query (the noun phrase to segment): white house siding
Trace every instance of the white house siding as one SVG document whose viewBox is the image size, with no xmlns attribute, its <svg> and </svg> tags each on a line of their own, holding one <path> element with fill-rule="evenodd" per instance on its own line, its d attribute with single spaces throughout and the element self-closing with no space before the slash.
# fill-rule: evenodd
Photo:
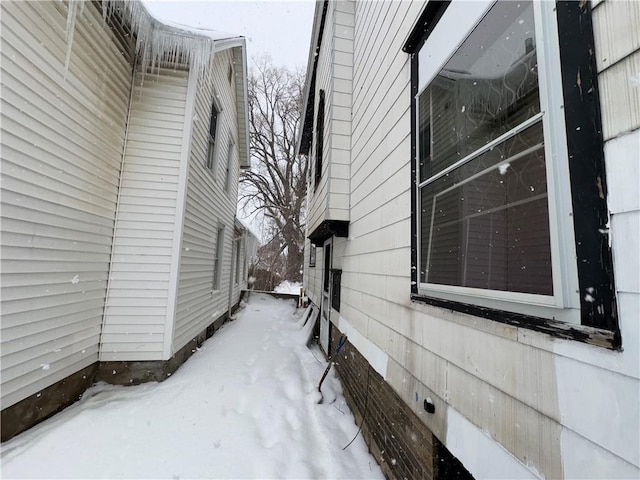
<svg viewBox="0 0 640 480">
<path fill-rule="evenodd" d="M 640 473 L 639 417 L 640 335 L 638 326 L 640 295 L 638 229 L 640 222 L 638 192 L 638 78 L 637 6 L 620 2 L 601 2 L 594 12 L 596 42 L 608 59 L 600 74 L 606 142 L 606 156 L 616 285 L 624 351 L 612 351 L 572 341 L 555 339 L 544 334 L 415 303 L 410 301 L 410 155 L 410 61 L 401 48 L 425 4 L 421 2 L 356 2 L 355 19 L 350 188 L 351 202 L 349 239 L 334 239 L 334 266 L 343 269 L 340 315 L 334 322 L 344 332 L 352 332 L 350 340 L 451 451 L 477 478 L 605 478 L 637 478 Z M 320 249 L 315 269 L 307 267 L 306 288 L 319 291 Z M 436 414 L 424 417 L 421 401 L 429 395 L 436 403 Z M 626 45 L 607 45 L 618 35 L 626 37 Z M 330 53 L 321 51 L 318 70 Z M 312 223 L 324 213 L 312 211 Z M 311 205 L 322 197 L 317 191 Z"/>
<path fill-rule="evenodd" d="M 322 176 L 317 188 L 309 200 L 309 218 L 307 230 L 309 234 L 325 220 L 335 220 L 348 221 L 350 216 L 351 146 L 351 111 L 353 83 L 354 15 L 355 3 L 351 1 L 335 1 L 328 4 L 324 33 L 317 68 L 315 117 L 313 125 L 314 138 L 310 154 L 315 160 L 317 139 L 315 133 L 318 107 L 319 89 L 325 90 L 325 119 L 323 145 Z M 323 252 L 322 245 L 318 245 L 316 267 L 309 267 L 309 249 L 311 245 L 308 241 L 305 251 L 304 278 L 308 296 L 314 301 L 319 302 L 322 285 Z"/>
<path fill-rule="evenodd" d="M 332 44 L 331 69 L 331 95 L 328 99 L 328 107 L 325 112 L 331 135 L 326 176 L 328 180 L 328 192 L 327 206 L 328 218 L 332 220 L 349 220 L 350 170 L 352 80 L 353 76 L 353 53 L 354 17 L 355 3 L 351 1 L 338 1 L 333 5 L 334 11 L 331 18 L 331 27 L 327 33 Z"/>
<path fill-rule="evenodd" d="M 163 349 L 166 335 L 171 335 L 167 328 L 173 321 L 173 312 L 169 310 L 170 284 L 172 273 L 172 253 L 176 223 L 181 159 L 183 148 L 189 71 L 176 68 L 163 68 L 145 72 L 138 68 L 136 72 L 128 126 L 113 246 L 112 262 L 100 352 L 100 361 L 166 360 L 170 357 Z"/>
<path fill-rule="evenodd" d="M 305 292 L 312 302 L 318 305 L 320 304 L 322 283 L 323 253 L 323 249 L 315 247 L 307 238 L 305 242 L 304 258 L 303 281 Z M 311 249 L 316 249 L 316 259 L 315 266 L 310 266 L 310 253 Z"/>
<path fill-rule="evenodd" d="M 313 126 L 313 140 L 311 144 L 310 157 L 312 159 L 311 184 L 310 188 L 314 193 L 309 202 L 308 219 L 308 232 L 312 232 L 326 217 L 327 213 L 328 189 L 327 175 L 331 145 L 331 122 L 327 121 L 331 116 L 332 86 L 331 81 L 332 71 L 331 67 L 333 53 L 331 47 L 332 39 L 330 34 L 333 30 L 331 21 L 335 8 L 335 2 L 329 2 L 327 9 L 325 24 L 325 33 L 323 37 L 317 68 L 316 85 Z M 323 143 L 322 173 L 319 183 L 315 187 L 315 181 L 317 144 L 316 131 L 320 89 L 325 90 L 325 117 Z"/>
<path fill-rule="evenodd" d="M 227 311 L 229 306 L 229 283 L 231 276 L 232 245 L 234 233 L 234 223 L 237 201 L 237 183 L 239 171 L 237 128 L 238 124 L 235 95 L 227 75 L 232 56 L 230 49 L 215 54 L 212 76 L 199 80 L 193 122 L 191 155 L 189 165 L 179 277 L 174 346 L 175 352 Z M 206 168 L 206 159 L 211 109 L 214 89 L 222 110 L 218 117 L 219 131 L 216 166 L 213 172 Z M 218 227 L 224 226 L 224 244 L 221 269 L 220 289 L 212 290 L 214 260 Z M 224 190 L 226 163 L 231 159 L 231 176 L 228 190 Z M 229 157 L 229 148 L 231 136 L 235 140 Z"/>
<path fill-rule="evenodd" d="M 2 43 L 1 50 L 2 113 L 2 405 L 3 409 L 97 361 L 99 340 L 105 296 L 119 174 L 131 80 L 131 67 L 95 5 L 88 1 L 76 20 L 68 71 L 65 71 L 67 14 L 67 2 L 1 2 Z"/>
</svg>

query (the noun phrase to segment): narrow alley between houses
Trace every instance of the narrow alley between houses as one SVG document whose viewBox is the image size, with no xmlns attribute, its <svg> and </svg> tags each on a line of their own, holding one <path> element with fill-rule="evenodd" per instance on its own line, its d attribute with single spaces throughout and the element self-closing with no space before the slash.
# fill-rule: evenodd
<svg viewBox="0 0 640 480">
<path fill-rule="evenodd" d="M 227 323 L 199 348 L 188 361 L 164 382 L 128 387 L 99 384 L 88 390 L 76 404 L 2 445 L 2 478 L 369 478 L 384 478 L 360 435 L 349 447 L 344 449 L 358 433 L 358 427 L 344 399 L 341 386 L 332 369 L 318 392 L 318 384 L 327 364 L 319 350 L 306 347 L 310 323 L 304 324 L 304 309 L 296 309 L 292 301 L 254 293 L 236 314 L 234 321 Z"/>
</svg>

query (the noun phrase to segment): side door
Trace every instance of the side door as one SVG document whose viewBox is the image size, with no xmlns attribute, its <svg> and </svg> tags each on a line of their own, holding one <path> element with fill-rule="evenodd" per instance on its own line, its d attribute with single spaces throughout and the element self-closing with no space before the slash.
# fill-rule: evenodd
<svg viewBox="0 0 640 480">
<path fill-rule="evenodd" d="M 329 325 L 329 321 L 331 305 L 331 277 L 332 255 L 333 251 L 332 244 L 332 239 L 325 241 L 323 249 L 323 264 L 322 287 L 320 323 L 320 343 L 321 347 L 328 356 L 329 353 L 329 336 L 330 330 Z"/>
</svg>

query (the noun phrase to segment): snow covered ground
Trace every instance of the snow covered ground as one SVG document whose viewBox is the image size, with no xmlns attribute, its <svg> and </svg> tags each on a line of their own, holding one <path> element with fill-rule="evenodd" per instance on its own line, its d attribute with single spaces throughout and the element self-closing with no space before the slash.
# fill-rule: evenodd
<svg viewBox="0 0 640 480">
<path fill-rule="evenodd" d="M 162 383 L 151 383 L 130 387 L 98 385 L 87 391 L 81 401 L 45 422 L 1 445 L 1 478 L 299 478 L 385 478 L 360 437 L 344 451 L 358 430 L 332 369 L 322 387 L 325 401 L 321 404 L 317 385 L 326 365 L 321 353 L 306 348 L 305 337 L 310 333 L 300 325 L 301 310 L 296 313 L 293 302 L 253 293 L 245 308 L 238 312 L 235 321 L 228 323 L 201 347 L 173 376 Z"/>
<path fill-rule="evenodd" d="M 274 288 L 274 292 L 279 293 L 284 293 L 299 294 L 302 284 L 298 282 L 292 282 L 285 280 Z"/>
</svg>

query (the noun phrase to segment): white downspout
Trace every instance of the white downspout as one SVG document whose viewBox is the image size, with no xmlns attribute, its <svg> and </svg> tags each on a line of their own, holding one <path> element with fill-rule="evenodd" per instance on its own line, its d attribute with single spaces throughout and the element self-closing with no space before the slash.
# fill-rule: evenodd
<svg viewBox="0 0 640 480">
<path fill-rule="evenodd" d="M 138 64 L 138 56 L 134 55 L 131 71 L 130 98 L 129 97 L 127 116 L 124 139 L 123 143 L 118 183 L 118 190 L 116 202 L 113 228 L 111 249 L 109 261 L 107 283 L 104 302 L 98 350 L 98 361 L 102 360 L 102 352 L 104 328 L 107 318 L 107 311 L 112 281 L 112 273 L 114 253 L 116 242 L 122 189 L 124 165 L 126 156 L 129 128 L 131 117 L 131 111 L 134 95 L 136 75 L 136 71 Z"/>
</svg>

